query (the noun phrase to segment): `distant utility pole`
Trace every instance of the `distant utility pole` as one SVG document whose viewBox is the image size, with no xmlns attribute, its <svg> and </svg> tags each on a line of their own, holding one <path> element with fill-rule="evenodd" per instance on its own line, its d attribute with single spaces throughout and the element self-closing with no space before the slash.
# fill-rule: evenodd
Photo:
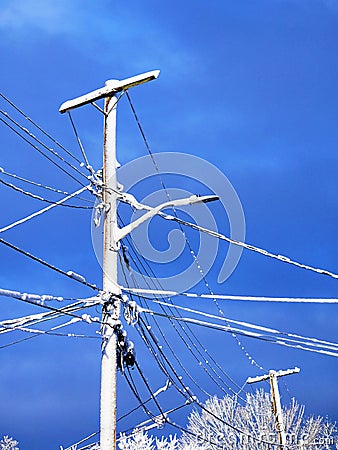
<svg viewBox="0 0 338 450">
<path fill-rule="evenodd" d="M 104 233 L 103 252 L 103 290 L 105 300 L 102 310 L 102 347 L 101 370 L 100 419 L 100 450 L 116 450 L 116 391 L 117 369 L 117 328 L 120 315 L 120 309 L 121 289 L 118 283 L 117 271 L 118 257 L 118 252 L 120 241 L 142 223 L 154 216 L 164 208 L 180 206 L 209 201 L 218 200 L 216 196 L 192 196 L 188 198 L 170 201 L 153 208 L 145 207 L 148 211 L 138 219 L 121 229 L 117 226 L 117 201 L 123 199 L 123 195 L 119 192 L 116 174 L 117 165 L 116 154 L 116 109 L 118 100 L 116 94 L 138 85 L 156 79 L 159 75 L 160 71 L 153 71 L 123 80 L 108 80 L 104 87 L 62 104 L 59 110 L 62 114 L 74 108 L 91 103 L 104 113 L 104 141 L 103 174 Z M 93 102 L 105 98 L 104 111 Z"/>
<path fill-rule="evenodd" d="M 301 372 L 299 368 L 295 367 L 296 368 L 283 371 L 278 371 L 270 370 L 268 374 L 261 376 L 255 377 L 253 378 L 249 377 L 246 382 L 250 384 L 257 382 L 268 380 L 270 381 L 270 387 L 273 410 L 275 417 L 277 433 L 278 433 L 279 445 L 280 450 L 284 450 L 284 446 L 286 443 L 286 437 L 283 420 L 283 417 L 277 379 L 280 377 L 293 374 Z"/>
</svg>

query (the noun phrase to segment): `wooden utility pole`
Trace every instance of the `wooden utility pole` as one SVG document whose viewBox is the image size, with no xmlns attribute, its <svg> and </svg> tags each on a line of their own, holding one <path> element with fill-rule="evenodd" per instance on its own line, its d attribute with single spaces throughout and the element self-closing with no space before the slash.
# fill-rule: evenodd
<svg viewBox="0 0 338 450">
<path fill-rule="evenodd" d="M 248 385 L 249 384 L 262 381 L 269 380 L 270 384 L 271 398 L 276 425 L 276 429 L 278 434 L 279 446 L 280 450 L 284 450 L 284 447 L 286 443 L 286 436 L 284 427 L 282 410 L 279 391 L 278 386 L 278 377 L 289 375 L 300 372 L 300 369 L 296 367 L 296 368 L 283 371 L 278 371 L 270 370 L 268 374 L 252 378 L 250 376 L 247 380 Z"/>
<path fill-rule="evenodd" d="M 117 272 L 118 252 L 120 241 L 145 221 L 150 219 L 161 211 L 162 209 L 218 200 L 217 196 L 199 196 L 195 195 L 183 199 L 171 200 L 154 207 L 143 205 L 135 201 L 137 205 L 147 211 L 139 218 L 122 228 L 117 227 L 117 199 L 123 199 L 123 194 L 119 192 L 116 176 L 117 163 L 116 156 L 116 109 L 118 100 L 116 94 L 143 83 L 156 79 L 160 71 L 153 71 L 123 80 L 108 80 L 104 87 L 70 101 L 63 103 L 58 111 L 62 113 L 86 104 L 93 103 L 104 115 L 104 138 L 103 177 L 103 196 L 102 201 L 104 209 L 103 275 L 103 285 L 102 330 L 101 384 L 100 407 L 100 450 L 116 450 L 116 392 L 117 370 L 117 336 L 120 313 L 120 307 L 121 289 L 118 283 Z M 104 110 L 98 107 L 94 101 L 105 98 Z"/>
<path fill-rule="evenodd" d="M 120 298 L 121 292 L 117 278 L 117 253 L 118 247 L 116 202 L 117 204 L 116 155 L 116 113 L 117 99 L 116 94 L 127 89 L 154 79 L 158 77 L 160 71 L 153 71 L 124 80 L 110 80 L 106 82 L 105 87 L 62 104 L 59 111 L 63 113 L 80 106 L 95 102 L 100 99 L 105 98 L 104 115 L 104 146 L 103 169 L 103 201 L 105 210 L 104 221 L 103 266 L 103 291 L 109 298 L 102 307 L 102 342 L 101 375 L 100 416 L 100 450 L 116 450 L 116 389 L 117 367 L 117 345 L 116 324 L 120 314 Z"/>
</svg>

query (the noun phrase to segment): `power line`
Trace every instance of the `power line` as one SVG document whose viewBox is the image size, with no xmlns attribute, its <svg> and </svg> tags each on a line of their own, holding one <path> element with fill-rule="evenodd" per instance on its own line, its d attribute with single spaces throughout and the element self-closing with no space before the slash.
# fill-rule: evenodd
<svg viewBox="0 0 338 450">
<path fill-rule="evenodd" d="M 200 383 L 197 382 L 187 370 L 182 363 L 171 346 L 168 340 L 165 335 L 162 331 L 156 319 L 153 317 L 154 322 L 170 352 L 180 367 L 189 378 L 199 390 L 208 396 L 210 395 L 210 394 L 206 392 L 204 388 L 201 387 Z M 176 328 L 175 323 L 171 321 L 171 323 L 176 332 L 177 332 L 190 352 L 193 354 L 190 347 L 185 341 L 179 332 Z M 121 257 L 119 253 L 122 270 L 126 281 L 126 275 L 124 269 L 123 260 L 122 262 Z M 195 358 L 197 357 L 194 354 Z M 132 295 L 131 293 L 131 296 L 133 299 Z M 223 388 L 219 386 L 221 389 Z M 213 381 L 215 381 L 214 378 Z M 136 281 L 135 279 L 134 282 Z"/>
<path fill-rule="evenodd" d="M 204 327 L 226 332 L 239 334 L 248 337 L 266 341 L 267 342 L 285 346 L 314 352 L 324 354 L 328 356 L 333 356 L 338 357 L 338 353 L 337 344 L 325 341 L 330 345 L 319 345 L 315 343 L 307 342 L 300 342 L 296 345 L 290 344 L 288 343 L 289 339 L 279 337 L 278 340 L 273 340 L 271 336 L 248 331 L 227 325 L 226 326 L 209 322 L 205 322 L 191 318 L 185 318 L 174 316 L 170 316 L 171 319 L 186 322 Z M 151 310 L 143 310 L 143 312 L 169 318 L 164 314 Z M 321 348 L 328 348 L 334 350 L 333 352 L 329 351 L 312 349 L 303 345 Z M 304 338 L 310 340 L 317 340 L 313 338 Z M 281 335 L 288 333 L 277 332 Z M 254 327 L 251 323 L 250 328 Z M 259 327 L 261 330 L 263 327 Z M 320 343 L 320 340 L 316 341 Z"/>
<path fill-rule="evenodd" d="M 162 176 L 144 132 L 138 117 L 135 109 L 131 101 L 128 91 L 126 91 L 126 94 L 135 119 L 144 142 L 150 156 L 155 169 L 159 177 L 161 185 L 164 190 L 169 201 L 171 200 L 170 195 L 164 183 Z M 194 251 L 189 241 L 180 221 L 177 221 L 193 259 L 193 261 L 200 273 L 203 281 L 208 290 L 211 295 L 213 294 L 212 290 L 207 280 L 202 268 Z M 250 363 L 256 365 L 259 369 L 264 370 L 264 368 L 256 362 L 254 358 L 251 356 L 242 343 L 235 334 L 233 336 L 236 340 L 240 348 Z M 218 303 L 216 299 L 214 299 L 214 303 L 221 314 L 223 315 L 223 312 Z M 173 206 L 174 215 L 178 220 L 178 218 L 175 206 L 174 208 Z"/>
<path fill-rule="evenodd" d="M 138 363 L 136 359 L 135 364 L 135 365 L 151 397 L 158 409 L 164 421 L 166 420 L 164 413 L 156 397 L 153 393 L 151 389 L 148 381 L 142 371 L 139 364 Z"/>
<path fill-rule="evenodd" d="M 50 204 L 57 205 L 57 201 L 55 201 L 49 200 L 40 196 L 24 190 L 13 184 L 5 181 L 0 178 L 0 183 L 16 191 L 34 199 L 45 202 Z M 59 206 L 68 207 L 68 208 L 85 209 L 93 209 L 93 206 L 89 206 L 71 205 L 67 204 L 59 203 Z"/>
<path fill-rule="evenodd" d="M 23 111 L 4 95 L 4 94 L 0 93 L 0 96 L 8 103 L 17 111 L 28 121 L 32 124 L 47 137 L 58 146 L 62 149 L 72 158 L 81 165 L 81 161 L 77 158 L 68 150 L 60 143 L 41 127 L 24 113 Z"/>
<path fill-rule="evenodd" d="M 174 321 L 170 321 L 171 325 L 183 342 L 190 353 L 197 362 L 199 367 L 201 367 L 215 384 L 219 388 L 225 393 L 227 393 L 226 391 L 209 371 L 208 366 L 216 376 L 226 387 L 229 391 L 234 392 L 234 390 L 228 385 L 225 382 L 210 364 L 203 352 L 210 357 L 208 358 L 217 364 L 206 348 L 203 347 L 201 343 L 188 325 L 187 326 L 189 331 L 203 350 L 201 351 L 186 331 L 184 326 L 178 322 L 177 323 L 180 328 L 202 359 L 200 361 L 188 342 L 177 328 Z M 160 326 L 154 317 L 152 318 L 161 336 L 175 360 L 176 360 L 180 367 L 197 388 L 205 395 L 210 396 L 210 395 L 192 375 L 185 367 L 170 344 L 166 336 L 163 332 Z M 236 384 L 227 373 L 222 370 L 222 371 L 227 378 L 236 385 Z M 123 262 L 121 261 L 123 272 L 126 280 L 126 276 L 123 267 Z M 137 284 L 136 280 L 131 273 L 133 281 Z M 133 263 L 137 265 L 133 257 L 131 256 Z M 203 360 L 207 366 L 202 365 Z M 135 256 L 139 259 L 137 254 L 135 251 Z M 170 310 L 170 305 L 167 305 Z M 165 309 L 162 310 L 165 314 Z M 144 281 L 148 284 L 147 280 Z M 144 267 L 142 263 L 141 261 L 142 267 Z"/>
<path fill-rule="evenodd" d="M 101 337 L 99 336 L 92 336 L 84 335 L 73 333 L 58 333 L 53 331 L 54 327 L 49 330 L 44 330 L 28 328 L 29 327 L 16 326 L 15 331 L 21 331 L 37 335 L 48 335 L 62 337 L 86 338 L 91 339 L 101 339 Z M 61 326 L 67 326 L 71 323 L 68 322 L 64 324 Z M 14 331 L 11 327 L 5 327 L 8 329 L 12 331 Z M 60 324 L 57 328 L 61 328 Z M 77 319 L 80 321 L 81 319 L 82 318 Z"/>
<path fill-rule="evenodd" d="M 21 320 L 21 323 L 28 323 L 35 324 L 43 322 L 57 318 L 63 315 L 67 312 L 72 312 L 87 308 L 88 306 L 85 302 L 84 306 L 82 301 L 69 305 L 59 309 L 53 309 L 47 308 L 48 312 L 32 315 L 17 319 L 12 319 L 2 322 L 1 325 L 6 324 L 15 324 L 15 321 Z M 0 350 L 26 341 L 37 337 L 42 334 L 35 334 L 25 338 L 19 339 L 15 341 L 0 346 Z M 6 332 L 15 331 L 15 327 L 11 326 L 10 329 L 4 330 L 0 330 L 0 333 Z M 36 302 L 37 306 L 41 306 L 42 305 Z M 87 323 L 89 319 L 84 318 Z M 56 329 L 60 326 L 56 326 L 55 329 Z M 93 304 L 89 306 L 96 306 Z M 33 319 L 29 321 L 30 318 Z"/>
<path fill-rule="evenodd" d="M 45 144 L 26 128 L 24 127 L 20 124 L 7 113 L 6 111 L 0 110 L 0 113 L 8 119 L 17 127 L 31 138 L 56 157 L 67 165 L 74 170 L 79 174 L 85 178 L 87 178 L 77 167 L 70 163 L 64 158 L 56 152 L 53 148 L 49 147 Z"/>
<path fill-rule="evenodd" d="M 26 138 L 7 122 L 2 118 L 0 116 L 0 121 L 2 122 L 16 134 L 27 143 L 36 150 L 42 155 L 49 161 L 57 167 L 63 172 L 79 184 L 83 186 L 85 186 L 85 185 L 70 173 L 66 170 L 59 164 L 51 158 L 45 153 L 37 146 L 30 141 L 30 140 Z M 84 174 L 82 174 L 85 178 L 86 178 Z"/>
<path fill-rule="evenodd" d="M 8 225 L 0 229 L 0 233 L 2 233 L 19 225 L 27 222 L 35 217 L 39 216 L 55 207 L 60 205 L 67 201 L 76 196 L 85 190 L 89 187 L 85 187 L 80 189 L 58 201 L 23 218 Z"/>
<path fill-rule="evenodd" d="M 267 444 L 273 446 L 277 445 L 275 443 L 263 440 L 251 435 L 243 430 L 242 430 L 228 422 L 221 417 L 218 416 L 211 411 L 198 400 L 183 383 L 182 381 L 175 372 L 170 363 L 163 352 L 161 347 L 157 344 L 152 335 L 151 330 L 147 330 L 152 339 L 157 347 L 159 352 L 162 356 L 167 362 L 168 366 L 170 367 L 174 374 L 177 378 L 178 382 L 183 388 L 183 393 L 180 388 L 178 388 L 179 392 L 181 392 L 184 396 L 188 395 L 188 399 L 197 405 L 206 412 L 218 420 L 222 423 L 238 433 L 250 437 L 260 443 Z M 143 323 L 142 322 L 142 317 L 139 317 L 139 322 Z M 174 384 L 176 387 L 177 388 L 177 384 Z"/>
<path fill-rule="evenodd" d="M 130 389 L 137 400 L 138 400 L 139 404 L 142 408 L 148 417 L 153 418 L 157 417 L 146 407 L 145 402 L 143 402 L 132 379 L 129 368 L 128 366 L 128 372 L 130 379 L 131 380 L 129 380 L 125 371 L 124 376 L 124 377 Z"/>
<path fill-rule="evenodd" d="M 42 304 L 27 298 L 16 298 L 20 301 L 45 309 L 58 313 L 60 315 L 64 315 L 72 317 L 79 320 L 83 322 L 90 323 L 94 322 L 98 323 L 102 325 L 102 322 L 97 318 L 91 318 L 90 316 L 86 315 L 86 317 L 80 316 L 77 315 L 63 309 L 56 308 L 48 305 Z M 101 302 L 96 303 L 101 305 Z"/>
<path fill-rule="evenodd" d="M 158 215 L 163 218 L 167 220 L 174 220 L 179 223 L 190 227 L 194 229 L 205 233 L 209 235 L 225 241 L 231 244 L 239 246 L 246 249 L 286 263 L 292 265 L 311 271 L 321 274 L 329 276 L 333 278 L 338 279 L 338 274 L 336 274 L 327 270 L 313 267 L 296 261 L 286 256 L 275 254 L 266 250 L 228 237 L 222 234 L 212 230 L 207 229 L 198 225 L 191 223 L 177 217 L 166 214 L 159 212 Z"/>
<path fill-rule="evenodd" d="M 87 169 L 92 176 L 94 173 L 94 171 L 91 165 L 90 165 L 83 146 L 79 135 L 75 126 L 75 124 L 72 118 L 71 113 L 72 112 L 68 111 L 68 116 L 70 120 L 72 127 L 81 152 Z"/>
<path fill-rule="evenodd" d="M 278 302 L 285 303 L 311 303 L 334 304 L 338 303 L 338 298 L 315 298 L 281 297 L 250 296 L 246 296 L 215 294 L 202 294 L 183 292 L 161 290 L 143 289 L 139 288 L 121 287 L 124 291 L 136 294 L 141 296 L 148 295 L 171 297 L 180 296 L 197 299 L 214 299 L 234 301 L 242 301 L 265 302 L 270 302 L 274 303 Z M 148 298 L 151 300 L 151 297 L 145 297 Z"/>
<path fill-rule="evenodd" d="M 48 190 L 53 192 L 58 193 L 65 195 L 69 195 L 69 192 L 51 187 L 28 179 L 22 177 L 15 174 L 10 173 L 3 169 L 3 167 L 0 167 L 0 173 L 12 178 L 16 179 L 31 185 Z M 78 197 L 78 199 L 86 202 L 94 204 L 95 202 L 92 200 L 81 197 Z"/>
<path fill-rule="evenodd" d="M 188 324 L 186 326 L 191 336 L 186 332 L 185 327 L 178 322 L 178 324 L 203 361 L 205 362 L 206 366 L 200 364 L 201 362 L 192 350 L 190 346 L 178 330 L 176 329 L 175 322 L 171 322 L 171 324 L 182 340 L 191 354 L 198 363 L 212 380 L 222 391 L 226 393 L 224 389 L 209 371 L 208 366 L 210 369 L 218 379 L 231 392 L 235 393 L 231 386 L 227 384 L 210 363 L 211 360 L 215 365 L 226 378 L 238 388 L 240 388 L 236 382 L 232 378 L 218 363 L 206 348 L 202 344 L 196 335 L 191 329 Z M 137 251 L 134 251 L 135 256 L 156 288 L 156 282 L 150 276 L 145 266 L 146 264 L 151 273 L 156 280 L 157 284 L 161 287 L 161 283 L 157 280 L 154 272 L 145 258 L 140 259 L 140 251 L 133 238 L 132 235 L 126 237 L 127 241 L 133 244 Z M 197 381 L 193 379 L 191 375 L 185 368 L 175 353 L 171 348 L 166 338 L 163 334 L 158 324 L 157 327 L 158 328 L 169 349 L 180 366 L 192 381 L 204 394 L 209 395 L 201 386 Z M 119 214 L 118 213 L 118 217 L 124 227 L 124 223 Z M 136 261 L 132 258 L 134 264 L 137 266 Z M 133 280 L 137 284 L 136 279 L 132 276 Z M 145 282 L 149 286 L 148 281 L 144 278 Z M 197 344 L 193 341 L 192 336 L 197 343 Z M 172 303 L 171 299 L 168 300 Z M 201 349 L 198 348 L 198 344 Z"/>
<path fill-rule="evenodd" d="M 61 302 L 65 300 L 73 301 L 77 300 L 78 301 L 89 303 L 87 302 L 95 302 L 95 299 L 98 300 L 98 296 L 94 297 L 90 297 L 82 299 L 65 297 L 61 296 L 55 296 L 47 294 L 37 294 L 23 293 L 16 291 L 0 288 L 0 296 L 3 296 L 20 299 L 23 298 L 28 298 L 35 301 L 41 302 L 42 304 L 47 301 L 54 301 Z M 70 306 L 72 305 L 67 305 Z"/>
<path fill-rule="evenodd" d="M 89 283 L 82 277 L 75 277 L 74 272 L 70 271 L 66 272 L 51 264 L 45 261 L 40 258 L 35 256 L 28 252 L 1 238 L 0 239 L 0 243 L 12 249 L 45 266 L 59 273 L 80 283 L 98 292 L 102 291 L 95 285 Z"/>
</svg>

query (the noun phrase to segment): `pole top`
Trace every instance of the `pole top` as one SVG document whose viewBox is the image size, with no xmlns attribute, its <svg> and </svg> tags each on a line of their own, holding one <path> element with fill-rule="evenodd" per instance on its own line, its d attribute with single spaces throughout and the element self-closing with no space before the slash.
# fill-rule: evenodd
<svg viewBox="0 0 338 450">
<path fill-rule="evenodd" d="M 147 72 L 133 77 L 121 80 L 107 80 L 104 87 L 100 88 L 89 93 L 71 100 L 65 102 L 60 106 L 59 111 L 60 113 L 64 113 L 72 109 L 76 108 L 103 98 L 113 96 L 119 92 L 126 90 L 130 88 L 153 80 L 158 78 L 160 71 L 155 69 L 154 71 Z"/>
<path fill-rule="evenodd" d="M 253 377 L 249 377 L 246 382 L 249 384 L 253 383 L 267 380 L 272 377 L 280 377 L 293 374 L 298 373 L 300 372 L 300 368 L 296 367 L 294 369 L 282 370 L 277 371 L 271 370 L 270 369 L 269 374 L 268 374 L 261 376 Z"/>
</svg>

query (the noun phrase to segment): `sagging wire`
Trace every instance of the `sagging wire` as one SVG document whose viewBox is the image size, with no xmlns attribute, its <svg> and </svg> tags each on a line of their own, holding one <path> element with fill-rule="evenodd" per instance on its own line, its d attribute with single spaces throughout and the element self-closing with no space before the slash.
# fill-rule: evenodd
<svg viewBox="0 0 338 450">
<path fill-rule="evenodd" d="M 222 382 L 229 391 L 235 394 L 237 393 L 228 385 L 225 382 L 212 366 L 208 360 L 212 361 L 225 377 L 239 389 L 241 388 L 224 370 L 213 357 L 207 349 L 203 347 L 200 341 L 196 335 L 191 329 L 187 323 L 186 327 L 201 348 L 205 351 L 201 352 L 195 343 L 189 335 L 183 326 L 178 323 L 182 330 L 182 331 L 193 346 L 197 352 L 217 378 Z M 165 340 L 169 349 L 180 366 L 192 381 L 205 395 L 209 396 L 210 394 L 203 389 L 196 381 L 192 379 L 190 373 L 186 371 L 185 367 L 182 364 L 175 353 L 171 348 L 166 338 L 163 334 L 158 324 L 157 325 L 163 339 Z M 148 272 L 139 256 L 140 252 L 132 236 L 127 236 L 126 239 L 131 242 L 138 252 L 134 252 L 135 256 L 140 263 L 143 269 L 150 277 Z M 192 355 L 201 367 L 200 362 L 197 357 L 193 352 L 190 346 L 181 334 L 177 329 L 174 322 L 171 323 L 173 327 L 180 337 Z M 218 387 L 225 393 L 226 392 L 209 371 L 207 367 L 202 366 L 203 369 Z M 146 264 L 154 278 L 156 279 L 156 275 L 146 260 L 144 258 L 144 263 Z M 122 249 L 125 260 L 126 251 L 124 251 L 124 245 L 122 245 Z M 122 224 L 124 224 L 119 214 L 117 215 Z M 133 281 L 137 284 L 135 279 L 130 271 Z M 137 267 L 136 260 L 132 258 L 133 262 Z M 146 284 L 150 287 L 146 278 L 144 278 Z M 206 360 L 205 354 L 210 358 Z M 156 280 L 160 287 L 161 287 L 160 282 Z M 128 292 L 132 292 L 131 288 Z M 152 279 L 154 286 L 155 282 Z M 172 304 L 174 303 L 169 299 Z"/>
<path fill-rule="evenodd" d="M 217 320 L 226 322 L 227 326 L 230 323 L 252 329 L 278 335 L 281 336 L 280 339 L 286 339 L 285 336 L 289 338 L 303 339 L 316 344 L 322 344 L 323 346 L 327 345 L 338 349 L 338 343 L 334 343 L 329 341 L 323 340 L 317 339 L 319 338 L 307 337 L 292 333 L 284 332 L 271 328 L 242 321 L 233 320 L 231 319 L 218 316 L 189 308 L 176 305 L 173 305 L 172 308 L 178 309 L 198 315 Z M 191 319 L 187 318 L 173 316 L 171 317 L 176 317 L 176 320 L 180 320 L 187 321 Z M 155 311 L 142 309 L 142 312 L 147 312 L 151 314 L 157 314 Z M 158 300 L 153 300 L 153 303 L 163 304 L 165 303 Z M 309 343 L 308 345 L 314 345 Z"/>
<path fill-rule="evenodd" d="M 60 205 L 74 197 L 75 197 L 83 191 L 88 189 L 88 186 L 86 186 L 82 188 L 69 195 L 58 201 L 23 218 L 8 225 L 2 228 L 0 228 L 0 233 L 2 233 L 9 230 L 34 218 L 35 217 L 39 216 L 48 211 Z"/>
<path fill-rule="evenodd" d="M 162 296 L 170 298 L 173 297 L 180 296 L 197 299 L 211 299 L 215 298 L 219 300 L 240 301 L 265 302 L 270 302 L 274 303 L 278 302 L 283 303 L 309 303 L 314 304 L 318 303 L 323 304 L 334 304 L 338 303 L 338 298 L 315 298 L 293 297 L 277 297 L 255 296 L 232 295 L 216 294 L 203 294 L 194 293 L 162 290 L 142 289 L 138 288 L 122 287 L 125 292 L 129 292 L 152 300 L 152 297 L 147 297 L 146 295 Z"/>
<path fill-rule="evenodd" d="M 86 153 L 84 148 L 77 130 L 70 111 L 67 111 L 70 122 L 81 152 L 84 160 L 86 169 L 87 169 L 90 174 L 90 175 L 94 175 L 95 172 L 93 168 L 89 163 Z M 83 162 L 79 165 L 83 166 Z"/>
<path fill-rule="evenodd" d="M 143 402 L 143 404 L 146 404 L 153 400 L 153 396 L 157 397 L 161 392 L 164 392 L 168 390 L 172 384 L 171 384 L 170 380 L 167 380 L 166 384 L 162 387 L 160 388 Z M 117 418 L 117 422 L 121 421 L 122 420 L 130 415 L 137 410 L 143 406 L 140 403 L 139 405 L 133 408 L 126 413 L 121 416 Z"/>
<path fill-rule="evenodd" d="M 72 158 L 81 165 L 81 161 L 76 157 L 60 143 L 29 117 L 17 106 L 3 94 L 1 93 L 0 92 L 0 96 L 8 103 L 18 112 L 28 121 L 32 124 L 47 137 L 58 146 L 63 150 Z"/>
<path fill-rule="evenodd" d="M 0 167 L 0 173 L 7 176 L 23 182 L 37 187 L 57 193 L 65 195 L 69 195 L 69 192 L 59 189 L 52 187 L 27 179 L 16 174 L 11 173 L 6 171 L 3 167 Z M 79 200 L 93 204 L 94 202 L 93 200 L 84 198 L 82 197 L 78 197 Z"/>
<path fill-rule="evenodd" d="M 0 178 L 0 183 L 22 194 L 34 199 L 47 203 L 52 204 L 56 206 L 57 205 L 57 201 L 50 200 L 40 196 L 24 190 L 21 188 L 11 183 L 9 183 L 5 181 Z M 91 206 L 71 205 L 60 203 L 59 206 L 67 207 L 69 208 L 86 209 L 90 209 L 94 208 Z M 1 172 L 1 167 L 0 169 L 0 174 Z"/>
<path fill-rule="evenodd" d="M 36 150 L 53 164 L 70 177 L 75 181 L 84 187 L 84 184 L 75 177 L 61 166 L 60 164 L 55 161 L 45 153 L 36 145 L 28 139 L 5 120 L 0 116 L 0 121 L 6 125 L 9 128 L 23 140 Z M 66 160 L 57 153 L 48 147 L 43 144 L 39 144 L 44 147 L 51 153 L 64 163 L 74 169 L 77 173 L 82 175 L 86 179 L 87 179 L 86 175 L 85 175 L 74 166 L 66 161 Z M 19 128 L 31 137 L 33 137 L 29 131 L 25 129 L 13 119 L 5 112 L 5 117 L 7 118 Z M 0 113 L 4 113 L 1 110 Z M 35 139 L 37 142 L 39 141 Z"/>
<path fill-rule="evenodd" d="M 296 341 L 279 336 L 278 340 L 272 340 L 272 337 L 261 334 L 255 332 L 251 332 L 237 328 L 232 327 L 228 325 L 225 326 L 209 322 L 205 322 L 190 318 L 179 318 L 175 316 L 170 316 L 174 320 L 181 321 L 217 330 L 231 333 L 235 333 L 240 335 L 265 341 L 269 343 L 272 343 L 288 347 L 295 348 L 317 353 L 324 354 L 324 355 L 338 357 L 338 344 L 325 341 L 320 341 L 314 338 L 306 338 L 304 339 L 313 340 L 319 342 L 326 342 L 320 346 L 315 343 L 309 342 L 304 342 Z M 170 318 L 164 314 L 150 310 L 144 310 L 145 313 L 150 313 L 151 315 L 155 315 Z M 304 347 L 304 345 L 322 348 L 326 348 L 334 351 L 318 350 Z M 299 344 L 295 345 L 289 344 L 288 342 L 296 342 Z M 291 335 L 286 333 L 282 333 L 276 330 L 272 330 L 282 334 Z M 224 320 L 228 323 L 228 318 Z M 252 329 L 253 324 L 250 324 Z M 264 327 L 258 327 L 261 329 Z M 222 320 L 218 317 L 219 320 Z"/>
<path fill-rule="evenodd" d="M 177 362 L 179 366 L 188 377 L 199 390 L 204 394 L 208 396 L 210 396 L 210 395 L 192 376 L 182 363 L 181 361 L 172 348 L 169 342 L 158 323 L 156 319 L 153 317 L 154 322 L 170 352 L 174 358 Z M 183 339 L 182 337 L 176 328 L 174 322 L 171 322 L 174 328 L 181 338 Z M 191 349 L 185 341 L 183 340 L 183 341 L 191 353 Z M 213 379 L 214 382 L 222 389 L 224 389 L 222 387 L 218 385 L 216 381 Z M 122 261 L 119 262 L 121 262 L 123 273 L 124 271 Z M 124 272 L 125 279 L 126 279 L 126 276 Z M 135 278 L 133 282 L 136 282 Z M 147 326 L 151 326 L 149 324 L 149 322 Z M 194 354 L 195 358 L 197 357 Z"/>
<path fill-rule="evenodd" d="M 247 432 L 236 427 L 222 418 L 218 416 L 211 411 L 199 401 L 197 397 L 193 395 L 190 391 L 190 389 L 185 386 L 180 378 L 175 373 L 175 371 L 166 357 L 161 348 L 157 343 L 152 334 L 151 330 L 147 330 L 149 333 L 159 352 L 166 361 L 168 365 L 176 376 L 179 384 L 181 384 L 183 391 L 179 388 L 178 389 L 179 392 L 198 406 L 207 413 L 214 417 L 214 418 L 230 428 L 236 432 L 236 433 L 244 435 L 251 438 L 260 443 L 270 445 L 277 448 L 278 444 L 260 439 L 254 436 L 252 436 Z M 138 322 L 138 327 L 142 325 L 143 320 L 141 315 Z M 174 385 L 177 388 L 176 382 Z"/>
<path fill-rule="evenodd" d="M 146 406 L 144 402 L 142 400 L 139 394 L 135 384 L 131 376 L 129 368 L 128 367 L 128 371 L 129 379 L 126 372 L 124 373 L 125 377 L 125 379 L 130 389 L 144 411 L 147 416 L 153 419 L 156 417 Z"/>
<path fill-rule="evenodd" d="M 69 313 L 90 307 L 91 307 L 96 305 L 91 303 L 89 307 L 87 303 L 84 304 L 84 306 L 82 301 L 64 307 L 59 309 L 55 308 L 44 308 L 48 310 L 48 313 L 42 313 L 24 317 L 17 319 L 11 319 L 3 322 L 11 324 L 12 325 L 7 330 L 1 330 L 0 333 L 14 331 L 17 329 L 13 325 L 17 320 L 24 324 L 32 322 L 32 324 L 36 324 L 57 318 L 63 315 L 70 315 Z M 42 334 L 33 334 L 33 335 L 2 345 L 0 349 L 3 349 L 26 341 L 37 337 Z M 82 315 L 82 320 L 88 323 L 90 322 L 88 315 Z M 43 307 L 40 303 L 33 303 L 38 306 Z M 76 317 L 72 319 L 78 321 Z M 56 326 L 55 329 L 56 329 L 60 326 Z M 31 318 L 33 320 L 28 320 Z"/>
<path fill-rule="evenodd" d="M 57 267 L 38 257 L 37 257 L 15 245 L 1 238 L 0 239 L 0 243 L 12 249 L 17 252 L 22 254 L 35 261 L 51 269 L 56 272 L 57 272 L 82 284 L 100 293 L 102 290 L 95 285 L 87 282 L 83 276 L 76 273 L 72 271 L 67 272 Z"/>
<path fill-rule="evenodd" d="M 43 322 L 55 319 L 61 316 L 66 312 L 73 312 L 94 307 L 102 303 L 101 299 L 97 297 L 94 301 L 91 298 L 90 301 L 84 300 L 80 300 L 72 304 L 59 308 L 52 308 L 54 309 L 47 308 L 48 312 L 33 314 L 13 319 L 7 319 L 0 322 L 0 334 L 10 331 L 15 331 L 16 327 L 23 326 L 28 324 L 33 325 Z M 24 301 L 28 300 L 38 306 L 45 306 L 45 303 L 35 299 L 33 295 L 30 298 L 28 294 L 23 294 L 19 296 L 10 296 L 13 298 Z M 87 323 L 92 323 L 93 321 L 86 313 L 81 316 Z M 78 320 L 76 317 L 74 320 Z M 5 327 L 2 330 L 1 327 Z"/>
<path fill-rule="evenodd" d="M 161 185 L 165 192 L 169 201 L 171 200 L 170 195 L 164 183 L 163 178 L 159 169 L 152 151 L 146 137 L 140 122 L 135 109 L 131 101 L 128 91 L 126 91 L 127 98 L 131 108 L 146 147 L 150 156 L 155 169 L 159 177 Z M 192 256 L 194 262 L 201 275 L 203 281 L 205 285 L 209 291 L 211 295 L 213 294 L 212 290 L 207 280 L 202 268 L 192 247 L 180 222 L 178 221 L 180 229 L 184 237 L 186 243 Z M 237 342 L 240 348 L 244 354 L 248 359 L 250 363 L 256 366 L 261 370 L 265 370 L 249 353 L 244 346 L 240 340 L 234 334 L 233 336 Z M 216 306 L 221 314 L 224 315 L 223 312 L 218 303 L 217 300 L 213 300 Z M 178 218 L 177 212 L 174 206 L 173 209 L 175 218 Z"/>
<path fill-rule="evenodd" d="M 320 274 L 328 276 L 335 279 L 338 279 L 338 274 L 329 271 L 325 269 L 318 268 L 302 263 L 296 261 L 286 256 L 281 255 L 273 253 L 269 251 L 253 245 L 233 239 L 213 230 L 210 230 L 200 226 L 176 217 L 160 212 L 157 214 L 164 219 L 169 220 L 173 220 L 183 225 L 185 225 L 198 231 L 203 232 L 209 235 L 225 241 L 229 243 L 246 249 L 250 251 L 258 253 L 276 260 L 308 270 Z"/>
<path fill-rule="evenodd" d="M 135 364 L 135 365 L 141 377 L 143 382 L 145 385 L 148 391 L 160 413 L 162 417 L 163 423 L 165 423 L 166 419 L 166 418 L 162 409 L 156 397 L 152 391 L 152 390 L 147 379 L 146 378 L 139 364 L 136 359 Z"/>
</svg>

